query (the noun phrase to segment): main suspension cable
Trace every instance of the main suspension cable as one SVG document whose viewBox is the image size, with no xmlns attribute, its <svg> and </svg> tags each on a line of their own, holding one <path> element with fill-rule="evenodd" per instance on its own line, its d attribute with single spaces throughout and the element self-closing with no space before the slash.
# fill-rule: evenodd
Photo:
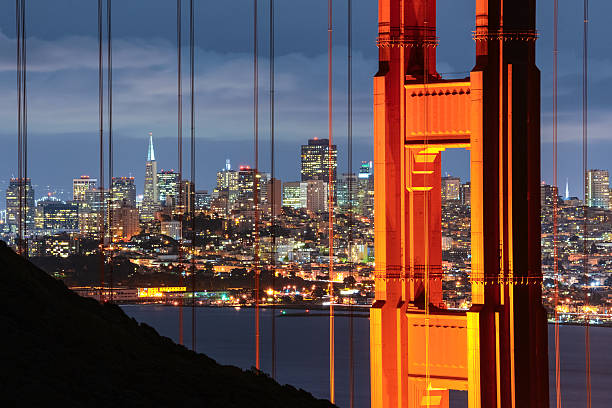
<svg viewBox="0 0 612 408">
<path fill-rule="evenodd" d="M 109 180 L 108 199 L 108 218 L 109 244 L 110 248 L 109 253 L 109 287 L 110 285 L 109 301 L 113 303 L 113 243 L 114 239 L 113 224 L 113 208 L 117 206 L 114 202 L 113 179 L 113 150 L 112 127 L 112 38 L 112 34 L 111 30 L 112 20 L 111 6 L 112 0 L 107 0 L 107 75 L 108 109 L 108 173 Z"/>
</svg>

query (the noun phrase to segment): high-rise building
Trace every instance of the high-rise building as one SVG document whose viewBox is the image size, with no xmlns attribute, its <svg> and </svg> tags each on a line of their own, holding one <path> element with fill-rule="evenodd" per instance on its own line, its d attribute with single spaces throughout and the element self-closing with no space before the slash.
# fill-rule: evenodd
<svg viewBox="0 0 612 408">
<path fill-rule="evenodd" d="M 268 181 L 265 186 L 266 194 L 266 201 L 264 205 L 265 211 L 269 213 L 273 211 L 272 215 L 276 216 L 280 215 L 282 207 L 282 195 L 281 180 L 275 178 Z"/>
<path fill-rule="evenodd" d="M 239 173 L 236 171 L 231 169 L 231 164 L 229 159 L 226 160 L 225 168 L 217 173 L 217 184 L 216 189 L 219 194 L 227 196 L 228 202 L 232 204 L 237 201 L 239 193 Z"/>
<path fill-rule="evenodd" d="M 330 150 L 328 139 L 321 139 L 316 138 L 308 140 L 308 145 L 301 145 L 301 181 L 316 180 L 329 181 Z M 332 144 L 331 149 L 332 182 L 335 184 L 336 179 L 337 159 L 337 146 Z"/>
<path fill-rule="evenodd" d="M 610 209 L 610 196 L 609 173 L 607 170 L 592 169 L 587 172 L 585 182 L 586 204 L 590 207 L 596 207 L 606 209 Z"/>
<path fill-rule="evenodd" d="M 199 190 L 195 192 L 195 209 L 198 211 L 204 210 L 210 208 L 211 202 L 211 196 L 208 192 L 208 190 Z"/>
<path fill-rule="evenodd" d="M 328 211 L 328 183 L 321 180 L 310 180 L 306 182 L 307 186 L 307 210 L 311 212 L 319 212 Z"/>
<path fill-rule="evenodd" d="M 73 201 L 80 202 L 84 200 L 85 191 L 90 190 L 96 187 L 97 183 L 97 179 L 90 178 L 89 176 L 84 175 L 77 179 L 73 179 Z"/>
<path fill-rule="evenodd" d="M 79 205 L 75 202 L 65 202 L 50 196 L 48 196 L 38 201 L 36 209 L 36 229 L 45 234 L 54 234 L 62 232 L 77 232 L 79 227 Z"/>
<path fill-rule="evenodd" d="M 118 208 L 121 206 L 125 206 L 136 207 L 136 189 L 134 177 L 113 177 L 111 185 L 112 185 L 111 193 L 112 205 L 113 208 Z"/>
<path fill-rule="evenodd" d="M 111 229 L 112 233 L 113 241 L 118 241 L 122 240 L 127 241 L 140 232 L 139 219 L 139 214 L 138 210 L 135 206 L 125 205 L 121 205 L 112 210 L 112 225 Z"/>
<path fill-rule="evenodd" d="M 541 207 L 547 206 L 552 207 L 556 198 L 558 201 L 558 191 L 557 187 L 550 185 L 544 183 L 544 181 L 541 185 L 540 190 L 541 198 L 540 196 L 541 202 Z"/>
<path fill-rule="evenodd" d="M 467 183 L 462 184 L 460 188 L 460 196 L 461 204 L 468 206 L 472 205 L 471 204 L 471 183 L 469 182 L 465 182 Z"/>
<path fill-rule="evenodd" d="M 185 212 L 189 214 L 195 210 L 195 188 L 193 184 L 190 180 L 181 180 L 180 191 L 180 201 L 181 205 L 184 209 L 184 213 Z"/>
<path fill-rule="evenodd" d="M 159 198 L 157 176 L 157 164 L 155 157 L 152 133 L 149 133 L 149 143 L 145 170 L 144 193 L 140 216 L 143 222 L 149 222 L 153 220 L 159 208 Z"/>
<path fill-rule="evenodd" d="M 441 184 L 441 194 L 443 202 L 448 201 L 453 201 L 460 200 L 460 190 L 461 182 L 459 177 L 445 176 L 447 177 L 442 177 Z"/>
<path fill-rule="evenodd" d="M 362 161 L 362 163 L 360 167 L 359 175 L 359 179 L 368 179 L 373 176 L 374 172 L 373 163 L 372 161 Z"/>
<path fill-rule="evenodd" d="M 101 190 L 97 188 L 85 191 L 84 199 L 82 203 L 79 203 L 79 231 L 82 236 L 97 237 L 100 232 L 100 228 L 103 227 L 105 231 L 107 231 L 108 223 L 108 203 L 110 195 L 108 190 Z"/>
<path fill-rule="evenodd" d="M 182 235 L 182 231 L 181 222 L 177 220 L 171 220 L 167 221 L 161 221 L 161 234 L 166 235 L 176 240 L 181 240 Z"/>
<path fill-rule="evenodd" d="M 34 190 L 32 187 L 30 178 L 25 179 L 11 178 L 9 185 L 6 191 L 6 221 L 10 231 L 13 232 L 18 232 L 21 218 L 20 213 L 25 214 L 24 227 L 29 230 L 34 229 L 35 213 Z M 20 207 L 20 189 L 22 201 Z"/>
<path fill-rule="evenodd" d="M 374 170 L 372 161 L 362 161 L 360 168 L 359 177 L 358 181 L 359 185 L 357 193 L 358 210 L 361 215 L 369 217 L 373 216 L 374 204 Z"/>
<path fill-rule="evenodd" d="M 349 198 L 352 203 L 353 207 L 356 207 L 358 203 L 359 179 L 355 174 L 351 173 L 351 174 L 344 173 L 340 175 L 337 185 L 337 189 L 336 196 L 338 206 L 344 207 L 350 205 Z"/>
<path fill-rule="evenodd" d="M 163 206 L 172 207 L 178 204 L 179 182 L 179 174 L 172 170 L 168 171 L 161 170 L 157 175 L 158 183 L 158 200 Z"/>
<path fill-rule="evenodd" d="M 289 207 L 295 209 L 306 208 L 307 204 L 306 199 L 307 198 L 306 189 L 307 183 L 297 181 L 299 182 L 287 182 L 283 183 L 282 202 L 283 207 Z"/>
</svg>

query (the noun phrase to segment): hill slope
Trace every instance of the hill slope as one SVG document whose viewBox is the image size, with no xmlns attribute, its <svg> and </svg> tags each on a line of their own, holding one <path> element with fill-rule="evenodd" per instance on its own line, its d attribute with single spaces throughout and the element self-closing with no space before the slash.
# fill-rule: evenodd
<svg viewBox="0 0 612 408">
<path fill-rule="evenodd" d="M 16 254 L 0 240 L 0 328 L 3 339 L 0 343 L 0 406 L 38 406 L 42 405 L 89 406 L 181 406 L 216 407 L 333 407 L 328 401 L 314 399 L 311 394 L 287 385 L 282 386 L 266 376 L 228 366 L 222 366 L 203 354 L 196 354 L 158 334 L 154 329 L 126 316 L 119 307 L 112 305 L 101 305 L 94 300 L 82 298 L 67 289 L 63 283 L 54 279 Z"/>
</svg>

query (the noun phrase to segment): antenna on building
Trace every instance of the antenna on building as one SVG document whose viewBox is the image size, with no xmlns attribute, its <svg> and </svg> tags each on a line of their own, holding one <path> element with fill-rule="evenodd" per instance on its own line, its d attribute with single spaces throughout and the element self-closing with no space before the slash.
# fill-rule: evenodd
<svg viewBox="0 0 612 408">
<path fill-rule="evenodd" d="M 569 199 L 569 180 L 570 179 L 566 178 L 566 183 L 565 194 L 565 198 L 566 200 Z"/>
<path fill-rule="evenodd" d="M 225 170 L 227 170 L 227 171 L 231 170 L 231 168 L 230 159 L 228 158 L 226 159 Z"/>
</svg>

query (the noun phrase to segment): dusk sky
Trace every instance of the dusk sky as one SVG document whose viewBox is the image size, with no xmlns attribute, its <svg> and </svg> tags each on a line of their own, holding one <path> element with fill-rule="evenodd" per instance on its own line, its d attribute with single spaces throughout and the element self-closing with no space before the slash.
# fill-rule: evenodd
<svg viewBox="0 0 612 408">
<path fill-rule="evenodd" d="M 29 173 L 35 185 L 71 189 L 71 179 L 83 174 L 98 177 L 97 1 L 93 0 L 29 0 L 28 5 L 28 81 Z M 141 193 L 148 132 L 154 133 L 159 170 L 177 167 L 176 59 L 176 2 L 172 0 L 113 1 L 113 51 L 115 175 L 135 175 Z M 215 174 L 229 157 L 233 165 L 252 164 L 252 80 L 252 0 L 210 2 L 196 1 L 196 87 L 197 189 L 214 189 Z M 327 138 L 327 1 L 276 0 L 276 107 L 277 175 L 284 181 L 299 180 L 299 145 L 314 137 Z M 559 179 L 562 193 L 569 177 L 571 195 L 582 195 L 581 152 L 582 2 L 562 0 L 560 4 Z M 612 14 L 612 3 L 591 1 L 590 37 L 589 168 L 611 169 L 612 142 L 608 138 L 612 123 L 608 84 L 612 74 L 608 27 L 604 17 Z M 372 75 L 377 71 L 377 0 L 354 0 L 354 169 L 363 160 L 372 160 Z M 7 179 L 17 173 L 16 142 L 15 6 L 10 2 L 3 2 L 0 18 L 0 196 L 4 197 Z M 438 0 L 438 71 L 446 77 L 467 76 L 474 63 L 473 23 L 474 0 Z M 552 183 L 551 109 L 552 105 L 552 0 L 538 2 L 538 64 L 542 72 L 542 179 Z M 339 172 L 346 172 L 347 36 L 347 0 L 335 0 L 334 5 L 334 138 L 339 147 Z M 268 1 L 260 1 L 260 169 L 269 172 L 268 49 Z M 469 179 L 469 154 L 463 150 L 444 154 L 444 171 Z M 189 136 L 189 98 L 184 97 L 184 135 Z M 188 48 L 184 48 L 184 92 L 188 95 Z M 188 46 L 188 7 L 184 7 L 183 45 Z"/>
</svg>

